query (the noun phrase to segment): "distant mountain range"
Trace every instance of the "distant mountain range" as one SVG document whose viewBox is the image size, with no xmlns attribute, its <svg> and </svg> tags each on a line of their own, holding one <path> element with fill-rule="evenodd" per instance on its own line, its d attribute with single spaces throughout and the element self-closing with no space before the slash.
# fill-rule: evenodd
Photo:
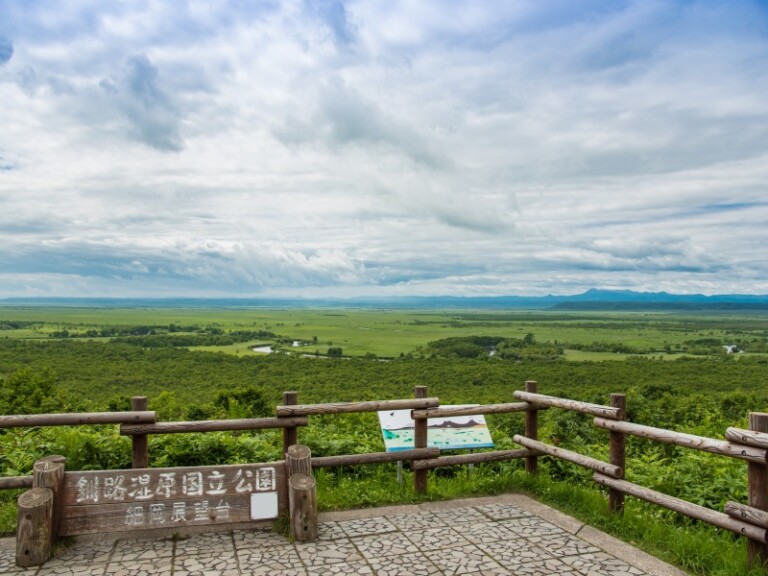
<svg viewBox="0 0 768 576">
<path fill-rule="evenodd" d="M 591 289 L 581 294 L 572 295 L 468 297 L 438 296 L 386 297 L 365 297 L 345 299 L 279 298 L 20 298 L 0 299 L 0 307 L 87 307 L 110 308 L 320 308 L 403 309 L 516 309 L 570 311 L 608 310 L 618 311 L 657 310 L 680 310 L 684 311 L 711 310 L 768 310 L 768 295 L 749 295 L 729 294 L 708 296 L 699 294 L 672 294 L 665 292 L 638 292 L 626 290 L 609 290 Z"/>
<path fill-rule="evenodd" d="M 461 423 L 450 420 L 443 421 L 438 423 L 430 424 L 429 423 L 428 428 L 435 429 L 459 429 L 476 427 L 485 425 L 475 421 L 474 419 L 471 419 L 465 423 Z M 413 423 L 399 428 L 387 428 L 392 432 L 407 430 L 413 430 Z"/>
</svg>

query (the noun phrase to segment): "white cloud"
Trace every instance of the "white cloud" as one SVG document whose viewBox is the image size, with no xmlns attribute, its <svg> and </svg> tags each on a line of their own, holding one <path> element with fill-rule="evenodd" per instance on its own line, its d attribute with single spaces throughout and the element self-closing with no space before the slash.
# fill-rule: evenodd
<svg viewBox="0 0 768 576">
<path fill-rule="evenodd" d="M 0 187 L 1 295 L 65 292 L 69 276 L 80 295 L 114 291 L 117 277 L 125 294 L 219 294 L 426 293 L 479 294 L 572 292 L 595 286 L 688 292 L 768 292 L 765 184 L 768 179 L 768 68 L 768 12 L 760 3 L 714 4 L 705 2 L 547 3 L 434 2 L 312 1 L 255 4 L 151 1 L 103 4 L 85 0 L 33 4 L 12 0 L 0 28 Z"/>
</svg>

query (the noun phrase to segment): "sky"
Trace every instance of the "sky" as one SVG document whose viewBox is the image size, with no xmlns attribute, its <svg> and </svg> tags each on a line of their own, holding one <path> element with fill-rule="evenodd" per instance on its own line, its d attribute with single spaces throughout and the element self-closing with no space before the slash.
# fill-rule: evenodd
<svg viewBox="0 0 768 576">
<path fill-rule="evenodd" d="M 552 0 L 190 1 L 0 0 L 0 297 L 326 297 L 436 295 L 469 296 L 575 294 L 593 288 L 713 294 L 768 294 L 768 1 Z"/>
</svg>

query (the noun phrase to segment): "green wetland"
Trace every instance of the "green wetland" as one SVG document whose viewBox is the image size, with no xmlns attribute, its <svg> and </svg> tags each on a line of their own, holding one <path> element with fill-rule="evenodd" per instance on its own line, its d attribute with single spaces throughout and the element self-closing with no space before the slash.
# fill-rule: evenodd
<svg viewBox="0 0 768 576">
<path fill-rule="evenodd" d="M 541 393 L 606 404 L 612 392 L 626 393 L 629 421 L 721 439 L 728 426 L 746 427 L 749 411 L 768 411 L 768 314 L 707 313 L 495 311 L 477 310 L 237 309 L 20 308 L 0 307 L 0 413 L 11 414 L 128 409 L 132 395 L 145 395 L 161 420 L 191 420 L 272 415 L 284 390 L 297 390 L 300 403 L 412 398 L 415 386 L 424 386 L 444 404 L 510 402 L 526 380 L 536 380 Z M 430 471 L 428 494 L 415 495 L 407 466 L 403 485 L 397 483 L 395 465 L 318 469 L 319 503 L 324 508 L 353 507 L 523 490 L 696 574 L 746 575 L 744 543 L 741 539 L 628 497 L 623 517 L 608 516 L 605 496 L 584 469 L 543 457 L 538 477 L 528 477 L 518 461 Z M 746 464 L 738 461 L 630 437 L 628 444 L 627 480 L 721 511 L 727 499 L 746 503 Z M 113 426 L 95 427 L 0 430 L 0 476 L 28 475 L 36 458 L 57 452 L 66 456 L 70 470 L 130 467 L 130 442 Z M 281 458 L 280 432 L 160 435 L 150 438 L 151 466 L 167 466 L 269 461 Z M 376 414 L 316 417 L 298 435 L 316 456 L 383 451 L 384 445 Z M 608 433 L 595 428 L 587 416 L 551 409 L 540 414 L 540 439 L 596 458 L 607 459 Z M 517 448 L 511 437 L 524 431 L 521 414 L 486 416 L 496 449 Z M 12 531 L 15 522 L 14 491 L 0 492 L 0 531 Z M 272 354 L 252 351 L 270 345 Z"/>
</svg>

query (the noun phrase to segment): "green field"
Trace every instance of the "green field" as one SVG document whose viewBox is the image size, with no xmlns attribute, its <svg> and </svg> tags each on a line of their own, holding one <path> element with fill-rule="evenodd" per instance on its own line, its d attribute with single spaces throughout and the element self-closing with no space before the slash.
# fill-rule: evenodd
<svg viewBox="0 0 768 576">
<path fill-rule="evenodd" d="M 608 350 L 612 345 L 628 348 L 630 354 L 678 354 L 685 351 L 693 340 L 718 339 L 723 345 L 741 342 L 749 353 L 765 353 L 768 336 L 768 314 L 718 314 L 628 313 L 516 311 L 512 312 L 466 311 L 416 311 L 341 309 L 138 309 L 22 308 L 0 307 L 0 338 L 49 339 L 57 332 L 67 331 L 72 340 L 100 340 L 98 336 L 87 337 L 88 331 L 97 331 L 106 326 L 198 327 L 221 330 L 225 333 L 237 330 L 268 330 L 285 341 L 276 347 L 288 353 L 324 355 L 330 346 L 341 347 L 345 356 L 373 355 L 384 358 L 394 358 L 402 354 L 419 353 L 430 342 L 446 338 L 482 335 L 509 338 L 524 338 L 526 334 L 534 334 L 538 343 L 547 343 L 569 349 L 566 358 L 570 360 L 593 359 L 624 359 L 626 352 Z M 196 350 L 219 351 L 238 355 L 247 354 L 252 345 L 265 343 L 264 339 L 257 338 L 253 341 L 221 346 L 191 346 Z M 23 328 L 2 330 L 3 324 L 14 321 L 29 322 Z M 590 356 L 586 352 L 618 352 L 618 356 Z M 292 341 L 303 343 L 298 347 L 291 346 Z M 180 330 L 173 335 L 188 334 Z M 584 350 L 590 346 L 598 350 Z"/>
<path fill-rule="evenodd" d="M 424 386 L 444 404 L 511 402 L 526 380 L 537 380 L 541 393 L 605 404 L 612 392 L 626 393 L 630 421 L 720 439 L 728 426 L 746 427 L 749 411 L 768 412 L 768 314 L 585 313 L 326 309 L 45 309 L 0 307 L 0 414 L 127 410 L 132 395 L 146 395 L 161 421 L 272 416 L 284 390 L 296 390 L 302 403 L 413 398 L 414 386 Z M 540 479 L 527 478 L 518 462 L 477 465 L 470 478 L 462 468 L 430 472 L 430 492 L 424 497 L 413 493 L 408 469 L 404 486 L 396 484 L 394 465 L 319 470 L 317 475 L 320 503 L 325 508 L 377 505 L 523 489 L 701 575 L 744 575 L 742 542 L 632 499 L 624 520 L 605 517 L 604 498 L 591 481 L 591 473 L 563 462 L 543 459 Z M 632 438 L 628 446 L 628 480 L 720 511 L 727 500 L 746 502 L 746 468 L 744 463 Z M 130 442 L 113 427 L 14 429 L 0 432 L 0 477 L 28 474 L 35 459 L 48 454 L 65 454 L 70 469 L 110 469 L 130 466 Z M 150 465 L 165 466 L 272 461 L 282 458 L 279 432 L 158 435 L 150 438 Z M 318 456 L 384 451 L 382 435 L 375 413 L 311 419 L 299 437 Z M 589 418 L 555 409 L 540 413 L 540 439 L 605 461 L 608 434 L 595 428 Z M 524 430 L 521 415 L 488 415 L 487 423 L 497 449 L 517 448 L 512 438 Z M 14 492 L 0 492 L 0 532 L 11 530 L 15 521 Z M 269 344 L 280 353 L 262 355 L 251 350 L 254 344 Z M 726 353 L 725 345 L 735 345 L 744 352 Z"/>
</svg>

